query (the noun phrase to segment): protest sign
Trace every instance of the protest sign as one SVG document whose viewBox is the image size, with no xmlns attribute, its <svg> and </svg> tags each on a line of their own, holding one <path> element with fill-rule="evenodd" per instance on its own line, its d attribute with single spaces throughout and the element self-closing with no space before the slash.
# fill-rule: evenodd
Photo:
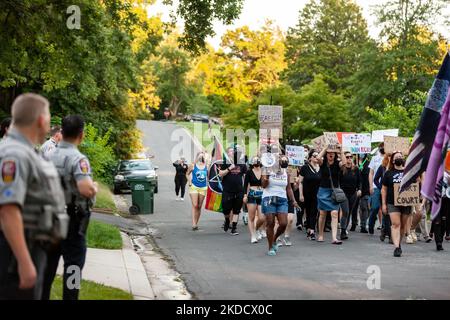
<svg viewBox="0 0 450 320">
<path fill-rule="evenodd" d="M 327 148 L 327 151 L 332 152 L 341 152 L 339 140 L 337 134 L 334 132 L 324 132 L 325 146 L 323 147 Z"/>
<path fill-rule="evenodd" d="M 371 134 L 343 134 L 342 138 L 343 146 L 344 151 L 348 151 L 354 154 L 367 154 L 371 152 Z"/>
<path fill-rule="evenodd" d="M 387 154 L 391 154 L 394 152 L 398 151 L 402 153 L 404 155 L 408 155 L 410 146 L 410 139 L 406 137 L 395 137 L 385 136 L 384 139 L 384 147 L 385 151 Z"/>
<path fill-rule="evenodd" d="M 286 156 L 288 157 L 289 161 L 289 165 L 294 166 L 301 166 L 304 164 L 305 156 L 305 150 L 303 146 L 298 146 L 286 145 Z"/>
<path fill-rule="evenodd" d="M 311 140 L 312 145 L 313 143 L 313 148 L 318 152 L 319 152 L 324 148 L 325 144 L 325 140 L 323 135 Z"/>
<path fill-rule="evenodd" d="M 386 130 L 376 130 L 372 132 L 372 143 L 381 142 L 385 141 L 384 140 L 384 137 L 387 136 L 398 137 L 399 131 L 399 129 L 390 129 Z"/>
<path fill-rule="evenodd" d="M 401 184 L 398 183 L 394 184 L 394 205 L 397 206 L 411 206 L 420 205 L 421 203 L 420 196 L 419 183 L 414 183 L 409 186 L 405 191 L 399 194 L 399 189 L 400 185 Z"/>
<path fill-rule="evenodd" d="M 261 125 L 269 123 L 272 124 L 277 124 L 281 125 L 283 121 L 283 110 L 282 106 L 274 106 L 260 105 L 259 108 L 259 122 Z"/>
</svg>

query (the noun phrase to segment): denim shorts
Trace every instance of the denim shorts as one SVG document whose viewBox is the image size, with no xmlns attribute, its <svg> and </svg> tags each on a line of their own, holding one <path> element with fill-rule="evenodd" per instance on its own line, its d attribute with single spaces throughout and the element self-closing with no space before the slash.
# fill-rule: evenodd
<svg viewBox="0 0 450 320">
<path fill-rule="evenodd" d="M 251 204 L 261 205 L 262 199 L 262 197 L 263 191 L 251 190 L 250 190 L 247 197 L 248 201 L 248 202 L 246 203 Z"/>
<path fill-rule="evenodd" d="M 288 212 L 288 202 L 287 198 L 283 198 L 275 196 L 273 197 L 267 197 L 263 198 L 262 203 L 262 213 L 267 215 L 268 214 L 276 214 L 280 213 L 287 214 Z"/>
</svg>

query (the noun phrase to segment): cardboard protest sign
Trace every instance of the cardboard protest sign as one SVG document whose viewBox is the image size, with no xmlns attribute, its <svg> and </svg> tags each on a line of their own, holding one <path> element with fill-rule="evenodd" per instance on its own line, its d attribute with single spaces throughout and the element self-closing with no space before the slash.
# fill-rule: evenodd
<svg viewBox="0 0 450 320">
<path fill-rule="evenodd" d="M 259 132 L 259 142 L 260 146 L 265 145 L 267 145 L 278 144 L 280 137 L 280 130 L 278 129 L 260 129 Z"/>
<path fill-rule="evenodd" d="M 398 137 L 399 133 L 399 129 L 390 129 L 386 130 L 376 130 L 372 132 L 372 143 L 381 142 L 383 142 L 385 136 Z"/>
<path fill-rule="evenodd" d="M 354 154 L 367 154 L 371 152 L 371 134 L 343 134 L 342 139 L 342 143 L 344 151 L 348 151 Z"/>
<path fill-rule="evenodd" d="M 395 137 L 385 136 L 384 139 L 384 147 L 385 151 L 387 154 L 391 154 L 394 152 L 398 151 L 402 152 L 403 155 L 408 155 L 410 147 L 410 139 L 406 137 Z"/>
<path fill-rule="evenodd" d="M 289 165 L 294 166 L 301 166 L 304 164 L 305 156 L 305 150 L 303 146 L 298 146 L 286 145 L 286 156 L 288 157 L 289 161 Z"/>
<path fill-rule="evenodd" d="M 395 185 L 394 183 L 394 205 L 397 206 L 411 206 L 420 205 L 421 202 L 420 197 L 419 183 L 414 183 L 409 186 L 405 191 L 399 194 L 400 183 L 396 183 Z"/>
<path fill-rule="evenodd" d="M 324 132 L 325 146 L 329 152 L 341 152 L 339 140 L 337 134 L 334 132 Z"/>
<path fill-rule="evenodd" d="M 313 144 L 314 149 L 319 152 L 324 148 L 325 144 L 325 140 L 323 135 L 311 140 L 312 145 Z"/>
<path fill-rule="evenodd" d="M 260 125 L 268 123 L 275 124 L 279 124 L 281 125 L 283 121 L 283 110 L 282 106 L 274 106 L 260 105 L 259 108 L 259 121 Z"/>
<path fill-rule="evenodd" d="M 290 182 L 294 184 L 295 178 L 297 178 L 297 168 L 295 167 L 289 167 L 288 169 L 288 173 L 290 178 Z"/>
</svg>

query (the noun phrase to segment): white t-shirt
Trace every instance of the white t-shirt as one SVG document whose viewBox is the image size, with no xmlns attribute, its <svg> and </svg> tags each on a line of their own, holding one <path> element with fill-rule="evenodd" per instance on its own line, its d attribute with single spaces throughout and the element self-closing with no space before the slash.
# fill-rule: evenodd
<svg viewBox="0 0 450 320">
<path fill-rule="evenodd" d="M 373 170 L 374 174 L 373 178 L 374 178 L 376 173 L 378 170 L 378 169 L 382 163 L 384 156 L 382 155 L 378 152 L 371 160 L 369 166 L 369 168 Z M 373 184 L 373 188 L 376 188 L 376 186 L 374 182 Z"/>
<path fill-rule="evenodd" d="M 288 182 L 288 177 L 287 170 L 283 169 L 280 173 L 272 172 L 269 177 L 269 183 L 267 187 L 263 191 L 263 198 L 276 196 L 282 198 L 286 198 L 287 200 L 287 194 L 286 189 Z"/>
</svg>

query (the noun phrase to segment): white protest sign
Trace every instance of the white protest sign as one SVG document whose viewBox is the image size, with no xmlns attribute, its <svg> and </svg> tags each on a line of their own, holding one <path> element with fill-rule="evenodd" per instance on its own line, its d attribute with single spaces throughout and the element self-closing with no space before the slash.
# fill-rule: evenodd
<svg viewBox="0 0 450 320">
<path fill-rule="evenodd" d="M 343 134 L 342 137 L 343 147 L 345 151 L 348 151 L 354 154 L 367 154 L 371 152 L 371 134 L 367 133 L 369 134 Z"/>
<path fill-rule="evenodd" d="M 294 166 L 300 166 L 304 165 L 305 155 L 305 150 L 303 146 L 298 146 L 286 145 L 286 156 L 288 157 L 289 161 L 289 165 Z"/>
<path fill-rule="evenodd" d="M 377 130 L 372 132 L 372 143 L 381 142 L 385 141 L 384 140 L 384 136 L 397 137 L 398 137 L 399 133 L 399 129 L 389 129 L 385 130 Z"/>
</svg>

